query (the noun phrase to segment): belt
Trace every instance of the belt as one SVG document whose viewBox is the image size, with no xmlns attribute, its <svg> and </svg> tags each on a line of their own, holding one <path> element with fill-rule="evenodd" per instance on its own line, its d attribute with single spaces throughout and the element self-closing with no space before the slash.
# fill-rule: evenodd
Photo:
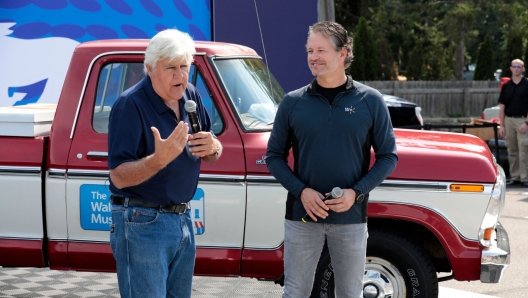
<svg viewBox="0 0 528 298">
<path fill-rule="evenodd" d="M 163 212 L 170 213 L 176 213 L 181 214 L 186 212 L 190 207 L 190 203 L 185 203 L 170 205 L 164 205 L 164 206 L 152 203 L 142 200 L 128 197 L 128 207 L 136 207 L 149 208 L 159 210 Z M 117 205 L 124 205 L 127 198 L 123 196 L 111 195 L 112 204 Z"/>
<path fill-rule="evenodd" d="M 506 115 L 507 117 L 514 118 L 526 118 L 526 115 L 522 116 L 524 115 L 520 115 L 510 116 Z"/>
</svg>

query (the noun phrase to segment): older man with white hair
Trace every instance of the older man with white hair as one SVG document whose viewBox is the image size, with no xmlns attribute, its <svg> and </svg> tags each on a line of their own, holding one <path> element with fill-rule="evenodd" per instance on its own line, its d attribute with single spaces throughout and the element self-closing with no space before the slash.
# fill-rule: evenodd
<svg viewBox="0 0 528 298">
<path fill-rule="evenodd" d="M 191 297 L 193 272 L 196 251 L 189 203 L 197 188 L 201 160 L 212 162 L 218 159 L 221 154 L 221 145 L 211 130 L 211 122 L 196 88 L 188 83 L 188 75 L 195 51 L 194 43 L 188 34 L 172 29 L 161 31 L 152 38 L 145 53 L 144 70 L 147 76 L 137 84 L 122 93 L 113 106 L 109 122 L 109 149 L 110 189 L 112 193 L 112 221 L 110 241 L 116 263 L 118 280 L 121 297 Z M 193 134 L 190 128 L 189 116 L 183 106 L 190 100 L 194 101 L 201 131 Z"/>
</svg>

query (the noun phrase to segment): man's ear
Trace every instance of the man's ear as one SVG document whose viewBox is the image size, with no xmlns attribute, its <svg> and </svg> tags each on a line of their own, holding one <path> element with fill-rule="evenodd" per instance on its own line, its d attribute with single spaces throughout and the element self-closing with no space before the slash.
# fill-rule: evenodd
<svg viewBox="0 0 528 298">
<path fill-rule="evenodd" d="M 344 59 L 345 59 L 347 55 L 347 51 L 346 48 L 342 48 L 340 52 L 341 53 L 341 57 Z"/>
</svg>

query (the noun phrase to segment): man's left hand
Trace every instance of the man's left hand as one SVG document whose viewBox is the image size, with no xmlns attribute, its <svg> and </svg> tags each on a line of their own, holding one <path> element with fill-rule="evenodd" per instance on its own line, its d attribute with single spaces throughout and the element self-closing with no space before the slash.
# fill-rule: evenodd
<svg viewBox="0 0 528 298">
<path fill-rule="evenodd" d="M 356 195 L 355 191 L 351 189 L 343 189 L 343 195 L 339 198 L 327 200 L 325 202 L 328 207 L 335 212 L 340 213 L 348 211 L 353 205 L 355 203 L 355 199 Z"/>
<path fill-rule="evenodd" d="M 519 128 L 519 133 L 524 134 L 526 133 L 528 129 L 528 125 L 526 123 L 526 122 L 522 124 Z"/>
<path fill-rule="evenodd" d="M 191 153 L 195 156 L 201 157 L 202 158 L 206 156 L 211 155 L 218 151 L 218 145 L 211 133 L 212 132 L 206 132 L 200 131 L 200 132 L 193 134 L 189 136 L 189 142 L 188 142 Z"/>
</svg>

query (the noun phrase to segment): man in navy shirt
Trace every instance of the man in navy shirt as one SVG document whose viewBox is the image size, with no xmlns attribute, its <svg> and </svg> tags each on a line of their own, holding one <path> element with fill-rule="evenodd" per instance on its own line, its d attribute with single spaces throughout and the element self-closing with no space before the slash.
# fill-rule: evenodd
<svg viewBox="0 0 528 298">
<path fill-rule="evenodd" d="M 336 297 L 362 298 L 363 279 L 366 256 L 367 228 L 367 204 L 369 192 L 381 183 L 395 168 L 397 160 L 395 139 L 388 110 L 380 93 L 372 88 L 354 81 L 345 72 L 352 61 L 352 40 L 342 26 L 334 22 L 320 22 L 310 27 L 306 45 L 308 64 L 315 78 L 311 84 L 287 94 L 279 106 L 268 144 L 266 163 L 270 171 L 288 191 L 285 221 L 284 260 L 285 274 L 283 298 L 310 297 L 316 268 L 326 238 L 335 275 Z M 323 201 L 324 194 L 330 193 L 334 187 L 342 188 L 342 197 Z M 293 172 L 286 161 L 291 148 L 293 152 L 294 160 Z M 370 147 L 374 148 L 376 161 L 370 170 Z"/>
<path fill-rule="evenodd" d="M 121 297 L 191 297 L 195 255 L 195 244 L 189 204 L 197 188 L 201 160 L 212 163 L 221 156 L 222 147 L 212 132 L 210 119 L 195 87 L 188 83 L 188 74 L 195 51 L 194 43 L 188 34 L 169 28 L 152 37 L 145 54 L 144 69 L 147 76 L 137 84 L 121 94 L 113 106 L 109 122 L 109 153 L 110 187 L 112 194 L 112 221 L 110 241 L 116 264 L 119 287 Z M 196 103 L 196 111 L 201 127 L 201 132 L 192 134 L 188 115 L 183 105 L 191 99 Z"/>
</svg>

